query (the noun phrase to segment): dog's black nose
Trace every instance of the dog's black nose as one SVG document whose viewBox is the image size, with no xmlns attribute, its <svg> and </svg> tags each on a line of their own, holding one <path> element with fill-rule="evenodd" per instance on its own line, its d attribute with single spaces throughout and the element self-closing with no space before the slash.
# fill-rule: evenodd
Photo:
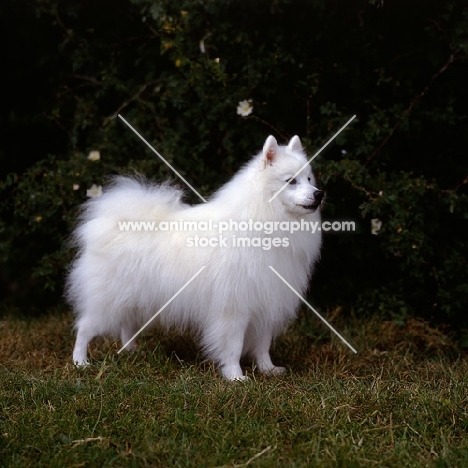
<svg viewBox="0 0 468 468">
<path fill-rule="evenodd" d="M 315 202 L 316 200 L 319 204 L 321 202 L 324 196 L 324 195 L 323 191 L 319 190 L 316 190 L 314 193 Z"/>
</svg>

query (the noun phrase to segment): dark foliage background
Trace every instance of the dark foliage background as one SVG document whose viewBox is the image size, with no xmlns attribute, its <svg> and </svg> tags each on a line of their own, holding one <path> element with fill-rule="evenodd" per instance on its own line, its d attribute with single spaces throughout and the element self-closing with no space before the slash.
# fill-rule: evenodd
<svg viewBox="0 0 468 468">
<path fill-rule="evenodd" d="M 155 180 L 173 175 L 115 116 L 120 112 L 205 196 L 229 178 L 250 156 L 259 150 L 269 133 L 284 141 L 298 133 L 311 154 L 354 114 L 358 117 L 316 161 L 313 166 L 328 196 L 324 219 L 356 220 L 357 234 L 327 234 L 321 262 L 313 286 L 312 300 L 322 309 L 333 308 L 364 315 L 377 312 L 400 321 L 413 315 L 466 327 L 467 298 L 468 136 L 468 5 L 462 0 L 419 1 L 279 0 L 249 2 L 237 0 L 120 0 L 112 1 L 4 0 L 0 5 L 4 49 L 4 91 L 1 118 L 0 164 L 1 168 L 0 281 L 6 304 L 17 303 L 29 314 L 60 298 L 65 269 L 72 256 L 65 241 L 73 226 L 76 210 L 92 184 L 103 185 L 108 175 L 139 172 Z M 247 118 L 236 114 L 237 103 L 252 98 L 253 112 Z M 371 235 L 371 218 L 383 221 L 378 235 Z M 94 162 L 87 157 L 91 150 L 100 151 L 101 159 Z"/>
</svg>

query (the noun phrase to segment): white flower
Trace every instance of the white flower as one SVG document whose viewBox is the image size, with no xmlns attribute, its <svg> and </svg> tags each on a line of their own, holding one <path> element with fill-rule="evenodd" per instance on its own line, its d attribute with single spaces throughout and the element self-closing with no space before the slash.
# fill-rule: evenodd
<svg viewBox="0 0 468 468">
<path fill-rule="evenodd" d="M 94 161 L 100 160 L 100 152 L 95 150 L 89 153 L 88 158 L 89 160 Z"/>
<path fill-rule="evenodd" d="M 73 184 L 73 189 L 74 191 L 79 190 L 80 187 L 79 184 Z"/>
<path fill-rule="evenodd" d="M 87 190 L 87 197 L 96 197 L 101 195 L 102 193 L 102 186 L 98 186 L 95 184 L 93 184 L 90 189 Z"/>
<path fill-rule="evenodd" d="M 237 114 L 243 117 L 245 117 L 251 114 L 253 110 L 252 101 L 253 100 L 246 100 L 239 102 L 239 103 L 237 107 Z"/>
<path fill-rule="evenodd" d="M 376 219 L 371 219 L 371 234 L 376 235 L 378 235 L 378 233 L 380 230 L 382 225 L 382 221 L 380 219 L 374 218 Z"/>
</svg>

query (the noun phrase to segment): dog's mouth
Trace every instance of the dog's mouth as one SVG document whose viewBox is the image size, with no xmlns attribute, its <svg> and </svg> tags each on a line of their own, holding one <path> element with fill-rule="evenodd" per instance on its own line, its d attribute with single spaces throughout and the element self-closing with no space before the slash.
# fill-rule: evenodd
<svg viewBox="0 0 468 468">
<path fill-rule="evenodd" d="M 315 212 L 320 205 L 320 203 L 313 203 L 315 204 L 305 205 L 300 205 L 304 210 L 312 212 Z"/>
</svg>

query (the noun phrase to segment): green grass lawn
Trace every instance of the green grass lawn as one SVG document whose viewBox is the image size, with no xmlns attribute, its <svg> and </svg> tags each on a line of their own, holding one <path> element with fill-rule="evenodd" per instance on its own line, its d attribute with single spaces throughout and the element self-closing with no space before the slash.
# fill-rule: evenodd
<svg viewBox="0 0 468 468">
<path fill-rule="evenodd" d="M 70 365 L 73 340 L 71 315 L 58 314 L 30 320 L 4 318 L 0 323 L 0 467 L 127 467 L 138 466 L 275 467 L 468 467 L 468 358 L 459 355 L 446 335 L 422 322 L 410 321 L 403 327 L 377 321 L 345 321 L 338 317 L 332 322 L 359 351 L 355 356 L 313 317 L 302 314 L 300 319 L 276 344 L 273 354 L 275 363 L 289 367 L 288 375 L 270 378 L 259 376 L 247 362 L 246 369 L 251 378 L 248 382 L 229 382 L 222 379 L 211 364 L 198 357 L 196 348 L 187 337 L 163 337 L 154 332 L 142 338 L 139 352 L 116 355 L 120 344 L 107 339 L 96 340 L 91 347 L 92 365 L 84 370 Z"/>
</svg>

